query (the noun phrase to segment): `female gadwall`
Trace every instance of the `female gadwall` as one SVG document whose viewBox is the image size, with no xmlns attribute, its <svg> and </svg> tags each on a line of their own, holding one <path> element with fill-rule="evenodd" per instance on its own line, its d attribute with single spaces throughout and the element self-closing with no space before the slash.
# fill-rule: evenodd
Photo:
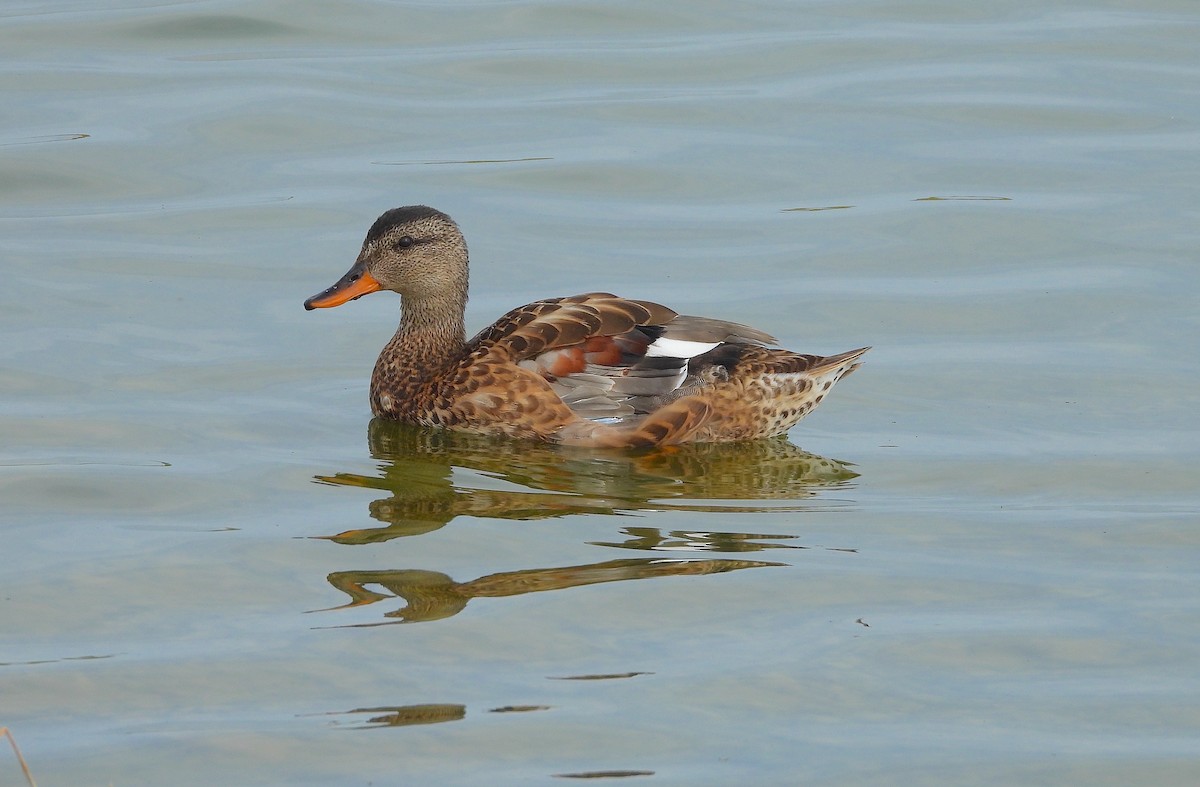
<svg viewBox="0 0 1200 787">
<path fill-rule="evenodd" d="M 468 255 L 464 237 L 451 217 L 424 205 L 387 210 L 370 228 L 355 264 L 335 285 L 305 301 L 305 309 L 332 307 L 385 288 L 401 295 L 401 322 L 395 335 L 383 349 L 372 374 L 370 400 L 374 415 L 410 423 L 583 446 L 634 447 L 765 438 L 783 433 L 813 410 L 837 381 L 855 369 L 867 347 L 824 358 L 770 347 L 776 340 L 761 331 L 732 322 L 681 315 L 659 304 L 599 292 L 542 300 L 512 310 L 468 341 L 465 337 L 464 315 L 468 291 Z"/>
</svg>

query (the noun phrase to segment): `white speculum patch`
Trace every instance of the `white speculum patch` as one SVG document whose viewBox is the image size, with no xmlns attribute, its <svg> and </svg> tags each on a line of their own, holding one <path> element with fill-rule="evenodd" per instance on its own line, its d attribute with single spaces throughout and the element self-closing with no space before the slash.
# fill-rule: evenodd
<svg viewBox="0 0 1200 787">
<path fill-rule="evenodd" d="M 704 342 L 662 338 L 658 338 L 648 346 L 645 357 L 658 357 L 691 358 L 702 354 L 716 347 L 720 342 Z"/>
</svg>

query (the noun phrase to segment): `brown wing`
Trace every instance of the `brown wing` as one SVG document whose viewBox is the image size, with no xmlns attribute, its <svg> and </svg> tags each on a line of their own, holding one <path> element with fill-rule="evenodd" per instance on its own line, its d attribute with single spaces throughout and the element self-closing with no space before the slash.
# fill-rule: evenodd
<svg viewBox="0 0 1200 787">
<path fill-rule="evenodd" d="M 549 350 L 581 344 L 593 337 L 622 335 L 638 326 L 662 326 L 676 318 L 676 312 L 658 304 L 621 298 L 608 293 L 589 293 L 568 297 L 539 301 L 512 310 L 468 342 L 468 352 L 472 355 L 486 354 L 516 362 L 534 357 Z"/>
</svg>

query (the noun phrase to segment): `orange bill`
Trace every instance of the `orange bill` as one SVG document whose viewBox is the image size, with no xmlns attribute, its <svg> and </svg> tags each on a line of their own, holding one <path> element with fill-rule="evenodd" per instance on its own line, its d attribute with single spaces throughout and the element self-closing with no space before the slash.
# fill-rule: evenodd
<svg viewBox="0 0 1200 787">
<path fill-rule="evenodd" d="M 382 289 L 382 285 L 367 271 L 361 262 L 356 262 L 346 274 L 330 287 L 318 294 L 311 297 L 304 302 L 304 309 L 309 310 L 320 308 L 335 307 L 362 296 Z"/>
</svg>

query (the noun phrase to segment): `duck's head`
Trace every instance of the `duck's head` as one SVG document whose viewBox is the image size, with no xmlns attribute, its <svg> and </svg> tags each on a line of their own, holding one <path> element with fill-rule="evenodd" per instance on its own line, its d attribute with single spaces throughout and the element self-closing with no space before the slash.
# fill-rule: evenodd
<svg viewBox="0 0 1200 787">
<path fill-rule="evenodd" d="M 386 289 L 415 300 L 454 296 L 465 300 L 467 287 L 467 251 L 465 241 L 458 227 L 448 215 L 427 206 L 408 206 L 390 210 L 381 215 L 368 231 L 357 259 L 348 272 L 329 288 L 305 301 L 305 309 L 334 307 L 375 291 Z"/>
</svg>

